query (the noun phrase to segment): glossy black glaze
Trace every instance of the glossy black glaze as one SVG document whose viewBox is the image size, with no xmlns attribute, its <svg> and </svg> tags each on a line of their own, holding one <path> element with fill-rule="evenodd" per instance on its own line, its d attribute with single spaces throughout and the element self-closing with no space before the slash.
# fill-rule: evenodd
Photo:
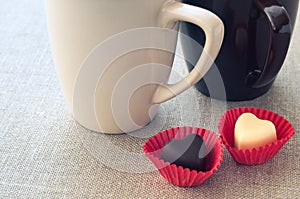
<svg viewBox="0 0 300 199">
<path fill-rule="evenodd" d="M 196 134 L 189 134 L 191 135 L 187 135 L 184 139 L 180 140 L 172 140 L 166 144 L 162 151 L 161 158 L 163 160 L 172 164 L 173 163 L 184 168 L 188 168 L 192 170 L 203 171 L 207 170 L 206 169 L 206 162 L 205 158 L 206 154 L 206 150 L 204 142 L 201 136 L 200 136 Z"/>
<path fill-rule="evenodd" d="M 183 0 L 183 2 L 210 10 L 221 18 L 225 27 L 225 35 L 222 47 L 213 67 L 205 76 L 203 80 L 196 84 L 196 88 L 204 94 L 213 98 L 232 101 L 250 100 L 260 96 L 268 91 L 272 85 L 285 59 L 290 42 L 291 33 L 295 23 L 298 8 L 299 0 Z M 205 36 L 202 30 L 193 24 L 181 22 L 180 27 L 180 31 L 195 40 L 204 47 L 205 41 Z M 198 49 L 195 50 L 189 42 L 182 40 L 182 46 L 185 57 L 189 59 L 188 67 L 191 71 L 202 52 Z M 226 96 L 223 94 L 221 84 L 225 85 Z M 217 70 L 221 74 L 222 78 L 218 78 Z"/>
</svg>

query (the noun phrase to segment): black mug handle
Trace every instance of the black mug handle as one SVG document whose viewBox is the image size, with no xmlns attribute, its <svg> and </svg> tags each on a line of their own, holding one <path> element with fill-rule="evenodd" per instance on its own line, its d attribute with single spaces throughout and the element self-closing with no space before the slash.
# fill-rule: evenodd
<svg viewBox="0 0 300 199">
<path fill-rule="evenodd" d="M 289 47 L 291 36 L 292 30 L 291 21 L 289 15 L 284 7 L 277 2 L 277 0 L 255 0 L 255 4 L 266 18 L 267 18 L 270 29 L 270 38 L 269 43 L 268 54 L 263 69 L 251 71 L 248 76 L 248 85 L 254 88 L 262 87 L 267 85 L 274 80 L 278 73 L 284 61 Z"/>
</svg>

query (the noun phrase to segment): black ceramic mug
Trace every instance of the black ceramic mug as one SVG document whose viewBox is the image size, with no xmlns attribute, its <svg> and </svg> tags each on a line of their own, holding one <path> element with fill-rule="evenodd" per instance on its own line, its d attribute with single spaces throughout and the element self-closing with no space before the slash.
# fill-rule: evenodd
<svg viewBox="0 0 300 199">
<path fill-rule="evenodd" d="M 201 81 L 196 84 L 196 88 L 202 93 L 213 98 L 232 101 L 250 100 L 260 96 L 267 92 L 270 88 L 283 64 L 289 47 L 291 36 L 297 15 L 299 0 L 183 0 L 185 3 L 198 6 L 209 10 L 215 13 L 223 20 L 225 27 L 225 36 L 222 48 L 215 62 L 215 66 L 211 68 Z M 202 47 L 205 42 L 205 36 L 201 29 L 190 23 L 181 22 L 180 31 L 197 41 Z M 188 67 L 191 71 L 196 63 L 190 63 L 201 55 L 202 51 L 196 48 L 187 40 L 181 39 L 184 56 L 189 60 Z"/>
</svg>

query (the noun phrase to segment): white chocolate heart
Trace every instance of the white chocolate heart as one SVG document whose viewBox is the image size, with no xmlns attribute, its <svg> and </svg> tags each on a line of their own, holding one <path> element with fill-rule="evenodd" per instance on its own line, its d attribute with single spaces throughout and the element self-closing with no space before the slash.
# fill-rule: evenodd
<svg viewBox="0 0 300 199">
<path fill-rule="evenodd" d="M 243 150 L 248 149 L 257 148 L 273 142 L 277 140 L 276 130 L 275 126 L 271 121 L 267 120 L 262 120 L 256 117 L 254 114 L 250 113 L 245 113 L 240 116 L 236 122 L 234 132 L 234 138 L 235 148 L 239 150 Z"/>
</svg>

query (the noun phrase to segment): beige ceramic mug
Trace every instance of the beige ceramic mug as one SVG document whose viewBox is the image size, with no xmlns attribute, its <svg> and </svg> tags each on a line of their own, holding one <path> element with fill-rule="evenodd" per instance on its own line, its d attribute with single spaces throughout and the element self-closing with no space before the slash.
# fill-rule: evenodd
<svg viewBox="0 0 300 199">
<path fill-rule="evenodd" d="M 114 134 L 133 131 L 146 125 L 152 120 L 156 113 L 159 104 L 174 97 L 198 82 L 209 69 L 220 50 L 224 33 L 223 23 L 216 15 L 204 9 L 184 4 L 178 1 L 156 0 L 46 0 L 47 21 L 55 65 L 68 104 L 74 116 L 75 120 L 88 129 L 99 132 Z M 202 28 L 206 36 L 206 43 L 204 47 L 204 51 L 195 68 L 187 77 L 175 84 L 167 84 L 173 61 L 176 47 L 178 26 L 176 21 L 184 21 L 192 23 Z"/>
</svg>

